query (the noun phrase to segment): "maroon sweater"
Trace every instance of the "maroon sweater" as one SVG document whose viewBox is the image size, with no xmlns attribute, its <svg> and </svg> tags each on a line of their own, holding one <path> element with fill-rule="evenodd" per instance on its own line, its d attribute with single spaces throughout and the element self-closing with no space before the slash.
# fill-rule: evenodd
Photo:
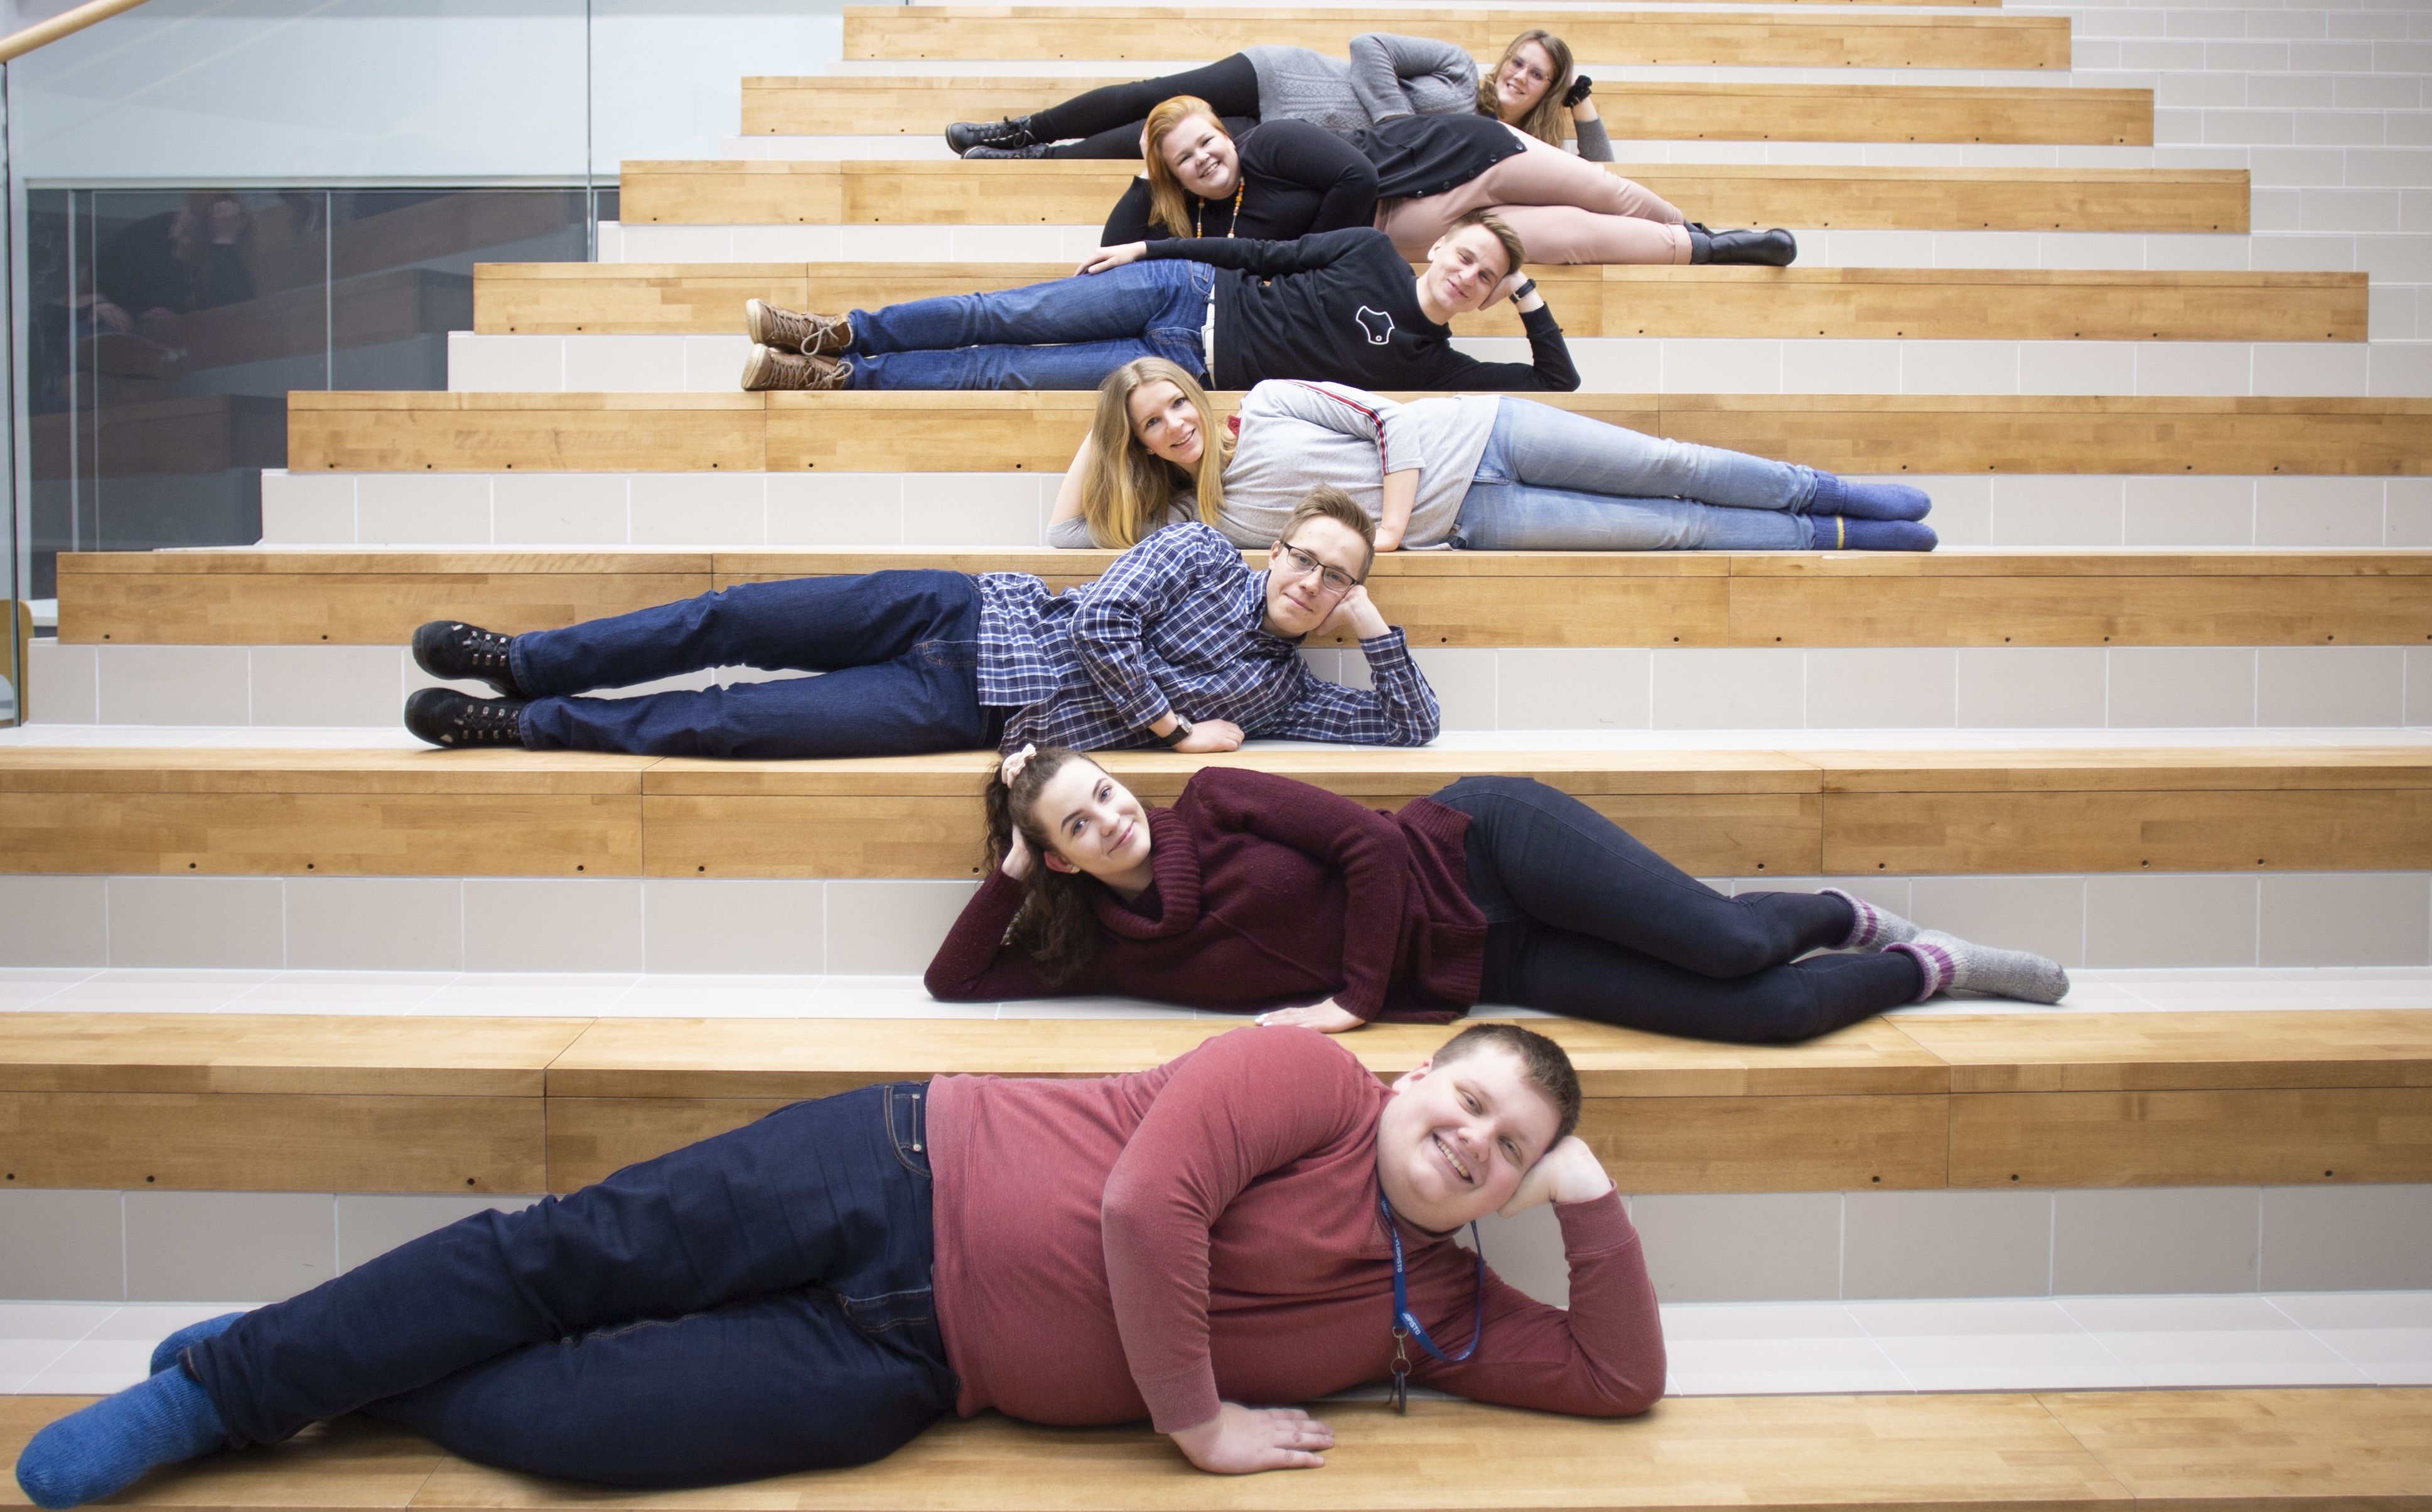
<svg viewBox="0 0 2432 1512">
<path fill-rule="evenodd" d="M 1206 1421 L 1224 1400 L 1256 1404 L 1296 1403 L 1387 1375 L 1393 1355 L 1391 1247 L 1377 1205 L 1377 1115 L 1393 1095 L 1342 1045 L 1309 1029 L 1239 1027 L 1148 1072 L 1058 1081 L 941 1076 L 929 1084 L 938 1319 L 965 1417 L 992 1406 L 1032 1421 L 1088 1426 L 1150 1418 L 1161 1433 Z M 1556 1208 L 1568 1261 L 1568 1310 L 1538 1302 L 1487 1272 L 1484 1337 L 1470 1360 L 1448 1366 L 1411 1345 L 1412 1381 L 1481 1402 L 1605 1418 L 1641 1413 L 1662 1395 L 1666 1365 L 1658 1310 L 1638 1239 L 1617 1193 Z M 1478 1263 L 1468 1250 L 1402 1223 L 1410 1303 L 1433 1338 L 1452 1352 L 1468 1343 L 1478 1300 Z"/>
<path fill-rule="evenodd" d="M 983 1001 L 1072 994 L 1123 994 L 1195 1007 L 1249 1012 L 1327 1000 L 1361 1018 L 1444 1023 L 1465 1013 L 1478 995 L 1487 924 L 1466 892 L 1465 815 L 1422 798 L 1391 815 L 1303 782 L 1247 769 L 1209 766 L 1193 775 L 1171 809 L 1149 811 L 1153 884 L 1128 906 L 1103 886 L 1092 890 L 1101 934 L 1095 956 L 1080 972 L 1052 990 L 1026 951 L 1005 943 L 1024 887 L 994 869 L 958 919 L 926 974 L 927 989 L 939 1000 Z"/>
</svg>

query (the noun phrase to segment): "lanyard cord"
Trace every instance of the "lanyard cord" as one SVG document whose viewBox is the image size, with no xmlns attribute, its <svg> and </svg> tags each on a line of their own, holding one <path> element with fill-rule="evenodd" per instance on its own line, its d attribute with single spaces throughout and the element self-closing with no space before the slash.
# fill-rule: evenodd
<svg viewBox="0 0 2432 1512">
<path fill-rule="evenodd" d="M 1482 1338 L 1485 1265 L 1475 1221 L 1471 1225 L 1471 1234 L 1477 1258 L 1477 1311 L 1471 1342 L 1458 1354 L 1448 1354 L 1435 1344 L 1410 1310 L 1408 1298 L 1404 1251 L 1392 1208 L 1380 1189 L 1377 1201 L 1392 1243 L 1393 1265 L 1394 1313 L 1396 1340 L 1405 1333 L 1435 1358 L 1448 1364 L 1462 1363 L 1472 1356 Z"/>
<path fill-rule="evenodd" d="M 1237 233 L 1239 212 L 1246 193 L 1247 183 L 1245 174 L 1239 182 L 1232 208 L 1232 221 L 1228 226 L 1225 240 L 1233 239 Z M 1193 235 L 1195 239 L 1204 236 L 1204 216 L 1207 201 L 1193 196 L 1197 202 L 1194 213 Z"/>
</svg>

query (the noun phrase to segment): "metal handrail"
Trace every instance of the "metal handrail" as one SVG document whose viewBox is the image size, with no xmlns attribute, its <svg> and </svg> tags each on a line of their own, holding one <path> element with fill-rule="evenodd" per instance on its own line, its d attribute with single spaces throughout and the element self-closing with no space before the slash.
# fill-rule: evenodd
<svg viewBox="0 0 2432 1512">
<path fill-rule="evenodd" d="M 88 0 L 88 2 L 49 19 L 0 39 L 0 62 L 5 62 L 141 5 L 145 0 Z"/>
</svg>

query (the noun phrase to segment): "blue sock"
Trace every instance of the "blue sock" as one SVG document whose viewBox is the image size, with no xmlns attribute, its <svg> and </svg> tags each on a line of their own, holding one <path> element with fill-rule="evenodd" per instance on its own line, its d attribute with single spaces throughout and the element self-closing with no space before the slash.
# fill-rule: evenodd
<svg viewBox="0 0 2432 1512">
<path fill-rule="evenodd" d="M 1924 491 L 1898 483 L 1859 483 L 1819 470 L 1816 472 L 1816 491 L 1808 510 L 1814 515 L 1843 515 L 1855 519 L 1911 521 L 1921 519 L 1931 511 L 1931 497 Z"/>
<path fill-rule="evenodd" d="M 33 1504 L 55 1512 L 112 1495 L 159 1466 L 193 1458 L 228 1445 L 227 1432 L 214 1404 L 203 1387 L 179 1369 L 163 1372 L 44 1427 L 27 1443 L 17 1463 L 17 1483 Z"/>
<path fill-rule="evenodd" d="M 1811 515 L 1814 530 L 1813 549 L 1933 551 L 1938 544 L 1938 537 L 1932 528 L 1919 522 Z"/>
<path fill-rule="evenodd" d="M 178 1365 L 183 1350 L 221 1334 L 245 1314 L 242 1310 L 199 1321 L 176 1331 L 156 1347 L 150 1357 L 147 1374 L 157 1375 Z"/>
</svg>

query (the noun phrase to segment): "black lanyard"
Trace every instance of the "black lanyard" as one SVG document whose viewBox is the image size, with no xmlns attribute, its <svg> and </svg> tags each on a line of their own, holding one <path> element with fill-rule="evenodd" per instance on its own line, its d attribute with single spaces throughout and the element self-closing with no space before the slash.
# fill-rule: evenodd
<svg viewBox="0 0 2432 1512">
<path fill-rule="evenodd" d="M 1407 1378 L 1411 1367 L 1405 1347 L 1405 1339 L 1413 1338 L 1432 1356 L 1447 1364 L 1459 1364 L 1471 1357 L 1482 1338 L 1485 1265 L 1475 1221 L 1469 1226 L 1477 1260 L 1477 1311 L 1471 1343 L 1458 1354 L 1448 1354 L 1436 1345 L 1410 1308 L 1404 1251 L 1393 1211 L 1380 1188 L 1378 1203 L 1392 1245 L 1393 1268 L 1393 1308 L 1395 1347 L 1391 1401 L 1396 1413 L 1407 1412 Z"/>
</svg>

